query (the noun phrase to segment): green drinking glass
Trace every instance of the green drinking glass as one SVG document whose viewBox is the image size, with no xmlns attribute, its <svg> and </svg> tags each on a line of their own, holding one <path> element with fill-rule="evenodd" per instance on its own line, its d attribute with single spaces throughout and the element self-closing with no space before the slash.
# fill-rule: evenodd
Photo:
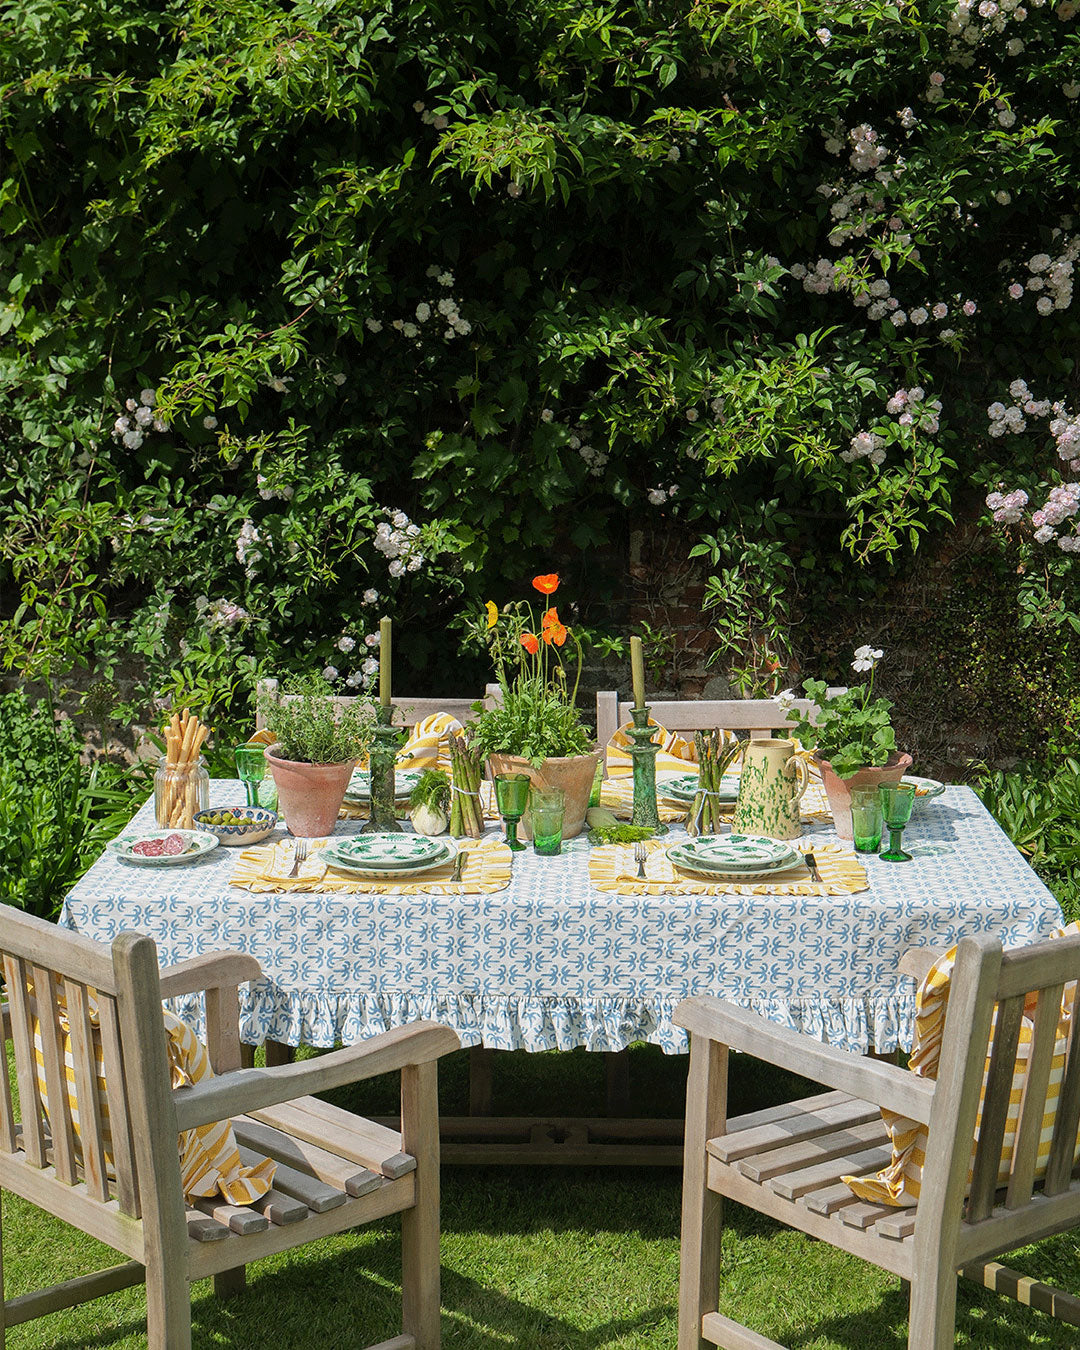
<svg viewBox="0 0 1080 1350">
<path fill-rule="evenodd" d="M 528 775 L 523 774 L 494 775 L 494 786 L 497 805 L 505 825 L 505 842 L 512 851 L 523 851 L 527 846 L 517 839 L 517 826 L 528 805 L 531 781 Z"/>
<path fill-rule="evenodd" d="M 883 822 L 882 805 L 879 788 L 854 788 L 851 793 L 851 809 L 853 829 L 853 839 L 855 850 L 861 852 L 877 852 L 881 842 Z"/>
<path fill-rule="evenodd" d="M 882 860 L 891 861 L 908 861 L 913 856 L 901 849 L 901 838 L 903 829 L 910 820 L 915 800 L 915 788 L 912 784 L 894 786 L 882 786 L 879 790 L 884 824 L 889 828 L 889 848 L 879 855 Z"/>
<path fill-rule="evenodd" d="M 533 789 L 530 798 L 530 809 L 534 849 L 537 854 L 551 856 L 561 854 L 562 831 L 565 805 L 565 792 L 561 789 Z"/>
<path fill-rule="evenodd" d="M 238 776 L 245 786 L 248 806 L 255 807 L 259 805 L 259 787 L 266 775 L 265 746 L 245 744 L 234 749 L 234 754 Z"/>
</svg>

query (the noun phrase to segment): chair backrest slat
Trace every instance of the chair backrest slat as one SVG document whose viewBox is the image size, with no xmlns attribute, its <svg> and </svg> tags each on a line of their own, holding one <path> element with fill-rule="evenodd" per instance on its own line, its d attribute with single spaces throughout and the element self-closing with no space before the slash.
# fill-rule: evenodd
<svg viewBox="0 0 1080 1350">
<path fill-rule="evenodd" d="M 48 1112 L 54 1168 L 59 1179 L 70 1186 L 78 1180 L 77 1159 L 65 1066 L 64 1035 L 57 996 L 58 988 L 51 971 L 37 964 L 29 967 L 32 976 L 41 1050 L 41 1057 L 49 1108 Z"/>
<path fill-rule="evenodd" d="M 46 1165 L 45 1139 L 42 1120 L 42 1107 L 38 1090 L 33 1030 L 33 1009 L 27 985 L 27 970 L 23 960 L 4 952 L 4 969 L 11 1019 L 12 1040 L 14 1049 L 21 1121 L 22 1145 L 28 1162 L 39 1169 Z"/>
<path fill-rule="evenodd" d="M 1060 1017 L 1063 984 L 1049 985 L 1041 990 L 1038 997 L 1019 1122 L 1005 1204 L 1008 1209 L 1015 1209 L 1030 1202 L 1032 1194 Z"/>
<path fill-rule="evenodd" d="M 92 1197 L 102 1201 L 109 1199 L 109 1193 L 98 1091 L 98 1065 L 90 1016 L 89 996 L 86 987 L 76 981 L 64 979 L 64 991 L 70 1035 L 74 1085 L 76 1097 L 85 1184 Z"/>
<path fill-rule="evenodd" d="M 782 708 L 775 699 L 732 699 L 728 700 L 682 700 L 649 702 L 651 717 L 667 730 L 680 733 L 716 728 L 748 732 L 751 739 L 767 738 L 775 731 L 792 732 L 792 725 L 788 719 L 788 709 Z M 615 691 L 603 691 L 597 694 L 597 737 L 601 746 L 606 746 L 617 729 L 632 720 L 632 702 L 621 700 Z M 791 704 L 791 708 L 809 713 L 815 706 L 808 700 L 800 699 Z M 829 697 L 844 691 L 838 687 L 827 690 Z"/>
<path fill-rule="evenodd" d="M 0 1076 L 0 1149 L 9 1154 L 16 1150 L 16 1133 L 10 1079 L 8 1073 L 4 1072 Z M 9 1004 L 5 1003 L 3 1007 L 4 1032 L 3 1039 L 4 1043 L 11 1038 L 11 1017 Z"/>
<path fill-rule="evenodd" d="M 1049 1196 L 1058 1195 L 1069 1187 L 1073 1168 L 1077 1137 L 1080 1130 L 1080 1032 L 1077 1027 L 1080 1020 L 1074 1008 L 1066 1054 L 1065 1070 L 1060 1089 L 1043 1193 Z M 1080 986 L 1073 990 L 1075 998 L 1080 992 Z"/>
<path fill-rule="evenodd" d="M 127 1096 L 127 1085 L 122 1053 L 118 1014 L 115 998 L 99 996 L 98 1004 L 105 1079 L 107 1086 L 111 1151 L 116 1179 L 116 1197 L 120 1211 L 137 1218 L 140 1214 L 138 1184 Z"/>
<path fill-rule="evenodd" d="M 1023 1014 L 1024 998 L 1019 995 L 998 1004 L 989 1071 L 983 1095 L 981 1124 L 973 1164 L 971 1188 L 967 1208 L 968 1222 L 977 1222 L 989 1216 L 993 1207 L 1007 1122 L 1011 1091 Z"/>
</svg>

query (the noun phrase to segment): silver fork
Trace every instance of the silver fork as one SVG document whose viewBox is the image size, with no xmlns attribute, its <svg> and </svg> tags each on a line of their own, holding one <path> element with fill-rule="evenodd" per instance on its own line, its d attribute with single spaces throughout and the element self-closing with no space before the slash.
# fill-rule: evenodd
<svg viewBox="0 0 1080 1350">
<path fill-rule="evenodd" d="M 299 868 L 302 862 L 306 860 L 308 853 L 308 840 L 305 838 L 299 838 L 295 843 L 293 864 L 288 874 L 290 878 L 298 876 Z"/>
<path fill-rule="evenodd" d="M 634 860 L 637 865 L 637 879 L 646 879 L 645 865 L 648 853 L 644 842 L 636 842 L 633 846 L 633 856 Z"/>
</svg>

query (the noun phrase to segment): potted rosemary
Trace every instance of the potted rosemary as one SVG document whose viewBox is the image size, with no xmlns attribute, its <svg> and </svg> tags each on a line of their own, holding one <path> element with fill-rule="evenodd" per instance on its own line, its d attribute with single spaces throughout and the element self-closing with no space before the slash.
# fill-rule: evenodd
<svg viewBox="0 0 1080 1350">
<path fill-rule="evenodd" d="M 268 730 L 275 738 L 264 754 L 278 790 L 279 806 L 292 835 L 311 837 L 331 834 L 357 759 L 369 753 L 374 723 L 374 708 L 366 699 L 356 698 L 346 708 L 335 703 L 317 676 L 287 680 L 282 695 L 261 697 L 258 707 Z"/>
<path fill-rule="evenodd" d="M 561 788 L 565 794 L 563 838 L 581 833 L 598 763 L 602 755 L 589 728 L 582 721 L 576 702 L 582 662 L 581 640 L 559 617 L 556 606 L 549 601 L 560 585 L 557 573 L 534 577 L 531 586 L 550 602 L 539 618 L 527 602 L 513 602 L 500 612 L 493 602 L 488 602 L 482 632 L 490 651 L 502 697 L 499 705 L 479 710 L 472 729 L 472 744 L 485 758 L 493 775 L 526 773 L 537 788 Z M 576 653 L 576 669 L 570 682 L 563 653 L 569 640 Z M 521 824 L 525 837 L 532 837 L 528 813 Z"/>
</svg>

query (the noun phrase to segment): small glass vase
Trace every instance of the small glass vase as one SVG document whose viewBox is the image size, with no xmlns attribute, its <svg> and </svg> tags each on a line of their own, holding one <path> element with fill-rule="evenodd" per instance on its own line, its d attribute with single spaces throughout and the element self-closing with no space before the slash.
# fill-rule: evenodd
<svg viewBox="0 0 1080 1350">
<path fill-rule="evenodd" d="M 163 755 L 155 772 L 154 785 L 155 817 L 160 827 L 194 829 L 194 814 L 209 808 L 209 773 L 201 756 L 196 763 L 170 767 Z"/>
</svg>

